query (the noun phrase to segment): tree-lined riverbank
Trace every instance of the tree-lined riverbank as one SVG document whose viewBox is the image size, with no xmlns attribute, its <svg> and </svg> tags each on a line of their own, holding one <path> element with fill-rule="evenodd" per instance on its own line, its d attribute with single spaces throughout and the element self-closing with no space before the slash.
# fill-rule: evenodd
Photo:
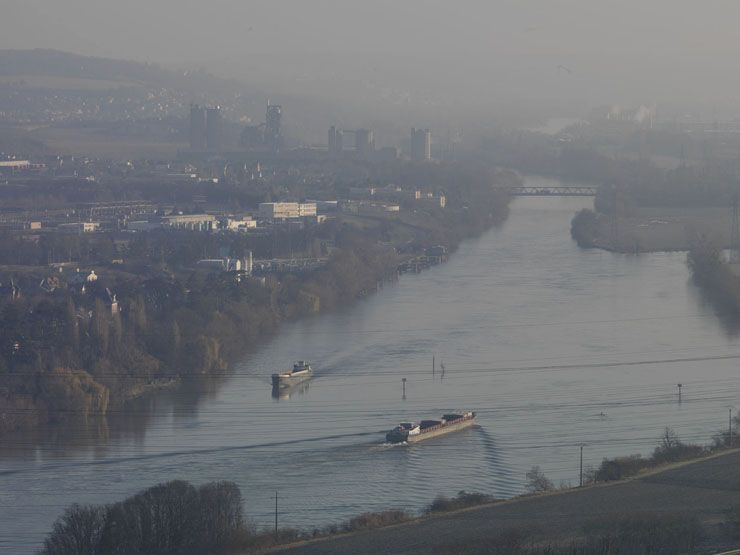
<svg viewBox="0 0 740 555">
<path fill-rule="evenodd" d="M 453 251 L 462 239 L 479 234 L 507 217 L 508 197 L 500 188 L 516 182 L 514 174 L 455 171 L 441 167 L 439 173 L 450 178 L 449 209 L 403 215 L 395 219 L 368 219 L 358 224 L 356 219 L 340 217 L 321 231 L 321 238 L 335 247 L 325 266 L 310 272 L 273 274 L 262 281 L 228 274 L 212 274 L 201 271 L 171 271 L 148 277 L 111 270 L 76 288 L 59 286 L 50 291 L 39 290 L 37 285 L 48 277 L 47 269 L 5 268 L 11 287 L 21 291 L 0 297 L 0 385 L 0 433 L 73 419 L 104 415 L 111 409 L 125 411 L 127 401 L 144 392 L 185 380 L 190 383 L 224 376 L 227 366 L 276 330 L 281 322 L 340 307 L 376 289 L 378 283 L 395 277 L 398 263 L 396 248 L 410 244 L 418 250 L 438 243 Z M 183 248 L 191 236 L 153 235 L 144 251 L 157 253 L 166 248 Z"/>
</svg>

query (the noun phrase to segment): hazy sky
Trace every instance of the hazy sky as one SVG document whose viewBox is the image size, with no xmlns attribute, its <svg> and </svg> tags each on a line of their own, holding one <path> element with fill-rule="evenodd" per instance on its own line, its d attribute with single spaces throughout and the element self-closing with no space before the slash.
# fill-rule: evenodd
<svg viewBox="0 0 740 555">
<path fill-rule="evenodd" d="M 740 106 L 735 98 L 740 80 L 736 66 L 740 48 L 740 1 L 727 0 L 243 0 L 4 0 L 0 23 L 0 48 L 54 48 L 86 54 L 161 62 L 208 64 L 218 71 L 318 93 L 333 80 L 392 88 L 391 94 L 414 94 L 414 98 L 459 99 L 474 106 L 490 99 L 518 99 L 523 102 L 618 103 L 656 103 L 666 105 Z M 560 63 L 572 70 L 571 74 L 556 69 Z"/>
</svg>

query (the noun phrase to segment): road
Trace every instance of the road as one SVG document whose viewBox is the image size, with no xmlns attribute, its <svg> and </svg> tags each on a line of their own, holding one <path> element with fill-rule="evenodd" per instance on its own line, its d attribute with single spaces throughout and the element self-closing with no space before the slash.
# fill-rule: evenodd
<svg viewBox="0 0 740 555">
<path fill-rule="evenodd" d="M 636 479 L 546 495 L 517 499 L 501 503 L 423 519 L 406 524 L 287 547 L 276 552 L 295 555 L 373 554 L 377 553 L 408 554 L 431 553 L 436 547 L 454 545 L 458 541 L 491 538 L 507 529 L 516 528 L 528 530 L 537 538 L 556 539 L 579 533 L 583 524 L 594 519 L 623 516 L 627 513 L 644 512 L 663 514 L 682 512 L 695 515 L 709 530 L 708 544 L 718 550 L 734 548 L 721 539 L 717 525 L 727 507 L 740 505 L 740 449 L 718 456 L 677 466 Z"/>
</svg>

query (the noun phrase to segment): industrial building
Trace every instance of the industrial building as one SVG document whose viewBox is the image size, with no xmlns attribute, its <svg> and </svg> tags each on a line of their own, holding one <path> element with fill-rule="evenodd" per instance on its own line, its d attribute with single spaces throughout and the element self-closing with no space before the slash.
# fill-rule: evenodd
<svg viewBox="0 0 740 555">
<path fill-rule="evenodd" d="M 29 160 L 0 160 L 0 174 L 9 173 L 15 173 L 19 171 L 26 170 L 30 168 L 31 164 Z"/>
<path fill-rule="evenodd" d="M 207 214 L 196 214 L 194 215 L 176 215 L 166 216 L 162 218 L 162 223 L 164 227 L 182 230 L 199 231 L 210 231 L 215 230 L 218 220 L 215 216 Z"/>
</svg>

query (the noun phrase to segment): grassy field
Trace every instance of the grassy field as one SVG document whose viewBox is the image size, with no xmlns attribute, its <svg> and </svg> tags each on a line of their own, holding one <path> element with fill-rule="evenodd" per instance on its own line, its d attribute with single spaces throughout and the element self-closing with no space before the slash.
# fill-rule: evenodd
<svg viewBox="0 0 740 555">
<path fill-rule="evenodd" d="M 298 555 L 315 555 L 389 553 L 409 554 L 463 552 L 459 547 L 469 544 L 485 545 L 511 530 L 517 530 L 532 542 L 566 542 L 582 538 L 589 528 L 628 516 L 655 515 L 659 517 L 677 516 L 696 519 L 706 533 L 695 553 L 714 553 L 740 545 L 740 540 L 731 539 L 721 525 L 729 508 L 740 506 L 740 449 L 719 455 L 650 472 L 629 480 L 573 489 L 555 493 L 515 499 L 494 504 L 421 519 L 406 524 L 286 547 L 276 552 Z"/>
</svg>

